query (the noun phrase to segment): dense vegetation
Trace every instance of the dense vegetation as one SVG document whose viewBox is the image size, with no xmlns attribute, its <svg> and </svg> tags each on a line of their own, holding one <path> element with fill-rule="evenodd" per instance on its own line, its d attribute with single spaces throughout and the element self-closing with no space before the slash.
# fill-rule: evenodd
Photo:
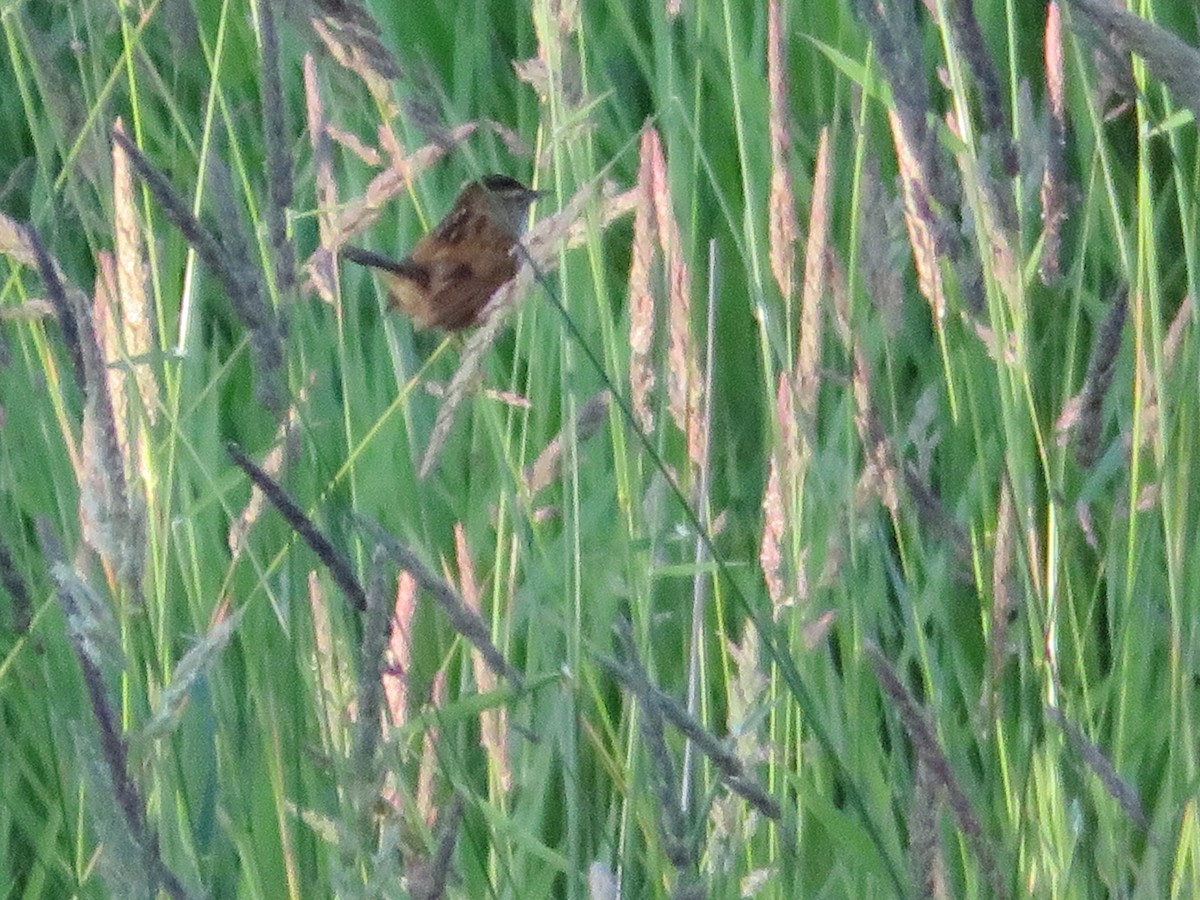
<svg viewBox="0 0 1200 900">
<path fill-rule="evenodd" d="M 391 3 L 8 2 L 0 24 L 0 860 L 0 897 L 544 897 L 1200 896 L 1196 689 L 1200 668 L 1200 502 L 1191 503 L 1200 361 L 1196 336 L 1199 53 L 1190 4 L 1142 0 L 1134 16 L 1101 0 L 1043 3 L 873 0 Z M 413 331 L 369 272 L 339 263 L 348 241 L 399 257 L 449 210 L 461 185 L 495 171 L 542 188 L 516 280 L 496 295 L 489 321 L 464 337 Z"/>
</svg>

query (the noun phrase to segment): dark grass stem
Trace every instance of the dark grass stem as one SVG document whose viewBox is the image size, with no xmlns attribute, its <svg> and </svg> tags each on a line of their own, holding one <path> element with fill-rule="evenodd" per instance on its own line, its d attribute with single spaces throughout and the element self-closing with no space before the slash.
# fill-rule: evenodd
<svg viewBox="0 0 1200 900">
<path fill-rule="evenodd" d="M 149 828 L 143 800 L 128 768 L 128 747 L 119 727 L 119 716 L 111 704 L 95 651 L 89 648 L 90 639 L 86 633 L 92 626 L 85 620 L 89 618 L 77 599 L 79 592 L 91 590 L 61 558 L 61 545 L 49 524 L 43 520 L 38 523 L 40 541 L 55 583 L 57 596 L 65 618 L 71 646 L 81 670 L 90 705 L 97 727 L 97 735 L 115 800 L 131 837 L 143 855 L 142 862 L 152 895 L 160 888 L 173 898 L 180 900 L 189 896 L 179 879 L 162 859 L 157 835 Z"/>
<path fill-rule="evenodd" d="M 54 263 L 49 255 L 37 229 L 30 224 L 25 227 L 25 234 L 34 255 L 38 271 L 49 295 L 71 360 L 75 382 L 81 393 L 87 394 L 87 382 L 84 357 L 79 330 L 79 324 L 75 309 L 67 295 Z"/>
<path fill-rule="evenodd" d="M 281 384 L 283 361 L 283 334 L 272 310 L 264 299 L 258 269 L 254 266 L 230 190 L 228 174 L 214 158 L 211 166 L 213 193 L 221 212 L 223 235 L 219 237 L 190 212 L 183 198 L 166 177 L 149 160 L 121 130 L 113 129 L 110 136 L 128 155 L 133 170 L 158 202 L 169 222 L 176 227 L 199 256 L 203 264 L 217 277 L 235 312 L 249 331 L 258 367 L 255 387 L 256 399 L 272 412 L 281 412 L 286 402 Z"/>
<path fill-rule="evenodd" d="M 414 900 L 440 900 L 445 894 L 450 874 L 450 867 L 457 842 L 465 810 L 465 803 L 457 793 L 449 807 L 443 810 L 438 822 L 438 841 L 432 858 L 426 866 L 410 872 L 410 892 Z"/>
<path fill-rule="evenodd" d="M 248 457 L 238 444 L 230 441 L 226 446 L 227 451 L 234 462 L 263 492 L 292 528 L 305 542 L 329 570 L 334 579 L 354 608 L 362 613 L 367 609 L 366 592 L 354 574 L 348 561 L 344 558 L 276 481 L 269 476 Z"/>
<path fill-rule="evenodd" d="M 1002 898 L 1009 896 L 1003 877 L 984 832 L 982 824 L 957 778 L 948 758 L 937 739 L 935 731 L 881 649 L 874 642 L 867 640 L 864 648 L 884 693 L 896 704 L 896 713 L 910 740 L 919 759 L 947 791 L 950 807 L 956 817 L 959 828 L 974 853 L 991 886 L 992 896 Z"/>
<path fill-rule="evenodd" d="M 353 767 L 352 776 L 359 789 L 355 811 L 360 829 L 359 836 L 365 846 L 370 833 L 374 800 L 378 797 L 380 784 L 377 753 L 381 732 L 380 726 L 383 707 L 383 675 L 387 667 L 385 655 L 391 636 L 391 609 L 386 577 L 386 555 L 378 546 L 372 555 L 370 576 L 366 593 L 366 605 L 359 656 L 357 694 L 357 722 L 351 758 Z"/>
<path fill-rule="evenodd" d="M 1137 790 L 1133 784 L 1120 776 L 1108 755 L 1084 733 L 1082 729 L 1069 719 L 1057 707 L 1046 707 L 1046 716 L 1062 729 L 1073 749 L 1098 778 L 1108 793 L 1136 825 L 1145 832 L 1149 827 L 1149 821 Z"/>
<path fill-rule="evenodd" d="M 355 515 L 355 521 L 364 528 L 375 542 L 384 549 L 394 562 L 412 576 L 418 585 L 429 592 L 447 617 L 453 629 L 465 638 L 480 652 L 488 666 L 497 675 L 505 678 L 519 691 L 523 682 L 522 676 L 506 659 L 493 642 L 487 625 L 446 581 L 438 577 L 413 553 L 377 523 L 363 516 Z"/>
<path fill-rule="evenodd" d="M 664 732 L 664 705 L 660 703 L 638 654 L 629 619 L 622 616 L 617 623 L 618 646 L 625 664 L 614 672 L 641 704 L 642 712 L 640 729 L 652 766 L 651 777 L 655 784 L 659 811 L 659 828 L 667 857 L 681 876 L 694 873 L 695 853 L 686 840 L 685 808 L 676 799 L 679 793 L 678 777 L 667 747 Z"/>
</svg>

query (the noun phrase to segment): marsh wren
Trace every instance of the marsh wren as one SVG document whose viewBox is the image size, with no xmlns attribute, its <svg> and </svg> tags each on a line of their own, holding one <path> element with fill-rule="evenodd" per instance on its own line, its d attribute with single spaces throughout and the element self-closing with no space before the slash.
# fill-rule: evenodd
<svg viewBox="0 0 1200 900">
<path fill-rule="evenodd" d="M 479 324 L 479 317 L 494 292 L 517 273 L 518 260 L 512 251 L 522 234 L 531 204 L 544 193 L 529 188 L 507 175 L 491 174 L 466 186 L 445 218 L 416 244 L 402 261 L 346 244 L 339 250 L 342 256 L 358 264 L 378 270 L 389 294 L 389 305 L 409 315 L 417 327 L 457 331 Z"/>
</svg>

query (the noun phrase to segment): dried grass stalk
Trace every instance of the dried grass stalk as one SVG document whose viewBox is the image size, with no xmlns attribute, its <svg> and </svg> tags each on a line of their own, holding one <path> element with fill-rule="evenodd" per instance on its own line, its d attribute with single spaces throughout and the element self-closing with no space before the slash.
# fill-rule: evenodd
<svg viewBox="0 0 1200 900">
<path fill-rule="evenodd" d="M 813 194 L 809 217 L 795 384 L 798 409 L 803 418 L 803 430 L 809 434 L 815 427 L 821 359 L 822 315 L 828 268 L 827 257 L 830 220 L 830 201 L 832 182 L 829 130 L 825 126 L 820 134 L 813 184 Z"/>
<path fill-rule="evenodd" d="M 641 741 L 651 762 L 648 773 L 657 804 L 658 827 L 664 853 L 677 871 L 680 882 L 690 881 L 696 870 L 695 842 L 688 839 L 684 811 L 679 800 L 679 776 L 666 742 L 663 704 L 650 683 L 648 675 L 639 657 L 628 619 L 618 621 L 618 646 L 625 661 L 613 673 L 636 698 L 641 712 L 639 719 Z"/>
<path fill-rule="evenodd" d="M 893 108 L 888 114 L 895 144 L 909 159 L 909 170 L 914 180 L 922 187 L 923 205 L 928 206 L 928 199 L 934 200 L 945 210 L 957 209 L 960 204 L 961 189 L 942 155 L 937 135 L 930 127 L 935 118 L 929 95 L 922 38 L 912 4 L 896 0 L 857 0 L 859 11 L 869 30 L 878 59 L 892 90 Z"/>
<path fill-rule="evenodd" d="M 913 896 L 933 900 L 949 897 L 945 854 L 940 835 L 938 821 L 944 802 L 944 791 L 927 765 L 918 758 L 914 777 L 913 796 L 909 806 L 908 827 L 908 856 Z"/>
<path fill-rule="evenodd" d="M 142 359 L 154 351 L 155 343 L 153 311 L 147 288 L 149 281 L 145 242 L 137 214 L 132 175 L 127 157 L 119 145 L 114 145 L 112 151 L 115 250 L 121 331 L 125 357 L 134 361 L 133 368 L 143 413 L 151 425 L 156 422 L 159 408 L 159 387 L 154 368 Z M 114 130 L 125 131 L 119 117 L 114 124 Z"/>
<path fill-rule="evenodd" d="M 382 675 L 383 687 L 392 727 L 399 728 L 406 723 L 408 716 L 409 690 L 407 674 L 412 664 L 412 637 L 413 620 L 416 609 L 416 581 L 409 572 L 401 571 L 398 575 L 386 667 Z"/>
<path fill-rule="evenodd" d="M 219 274 L 231 305 L 249 333 L 251 351 L 255 362 L 254 394 L 257 401 L 273 413 L 283 413 L 287 398 L 284 365 L 284 330 L 271 304 L 264 279 L 241 207 L 235 196 L 231 174 L 226 166 L 215 156 L 210 157 L 209 176 L 210 191 L 221 227 L 218 239 L 223 249 L 223 258 Z"/>
<path fill-rule="evenodd" d="M 770 259 L 772 270 L 785 304 L 790 304 L 794 289 L 795 247 L 798 232 L 795 209 L 793 181 L 790 170 L 790 118 L 787 112 L 789 100 L 786 51 L 780 0 L 771 0 L 768 4 L 767 41 L 767 77 L 769 97 L 769 136 L 772 166 L 768 211 Z"/>
<path fill-rule="evenodd" d="M 383 548 L 393 562 L 412 575 L 420 587 L 429 592 L 445 615 L 451 627 L 474 647 L 495 674 L 505 678 L 517 690 L 521 689 L 522 678 L 519 672 L 513 668 L 492 641 L 489 626 L 464 601 L 458 592 L 443 579 L 437 576 L 411 551 L 378 524 L 364 517 L 356 517 L 357 521 L 369 534 L 376 544 Z"/>
<path fill-rule="evenodd" d="M 651 683 L 643 667 L 637 661 L 628 620 L 618 622 L 618 635 L 624 655 L 632 661 L 623 663 L 612 659 L 600 658 L 601 664 L 642 702 L 645 708 L 653 708 L 663 720 L 670 723 L 695 744 L 697 750 L 710 760 L 729 789 L 746 801 L 760 813 L 773 821 L 780 822 L 782 814 L 780 806 L 753 778 L 737 755 L 689 713 L 683 706 Z"/>
<path fill-rule="evenodd" d="M 345 731 L 343 713 L 351 701 L 351 681 L 345 664 L 339 655 L 333 636 L 329 605 L 319 577 L 315 571 L 309 571 L 307 581 L 309 607 L 313 625 L 314 651 L 312 660 L 320 688 L 319 701 L 324 714 L 324 736 L 332 753 L 340 756 L 348 752 L 344 740 Z"/>
<path fill-rule="evenodd" d="M 963 180 L 978 186 L 977 212 L 983 227 L 970 235 L 976 253 L 967 255 L 964 240 L 949 228 L 942 232 L 942 246 L 955 267 L 963 297 L 972 313 L 980 316 L 985 309 L 982 281 L 985 262 L 1000 290 L 1010 298 L 1010 302 L 1021 302 L 1021 283 L 1011 247 L 1020 243 L 1016 235 L 1016 213 L 1011 190 L 1011 183 L 997 178 L 977 157 L 961 152 L 956 158 Z M 948 115 L 948 126 L 954 135 L 962 139 L 953 126 L 953 119 Z M 942 222 L 949 225 L 948 217 L 943 217 Z"/>
<path fill-rule="evenodd" d="M 630 286 L 631 399 L 635 418 L 645 434 L 654 428 L 651 401 L 655 378 L 652 367 L 656 322 L 653 281 L 655 239 L 661 252 L 667 280 L 667 407 L 672 420 L 686 437 L 689 457 L 697 468 L 703 468 L 706 451 L 705 432 L 702 415 L 704 399 L 691 320 L 690 271 L 684 258 L 682 237 L 673 212 L 665 155 L 657 130 L 646 126 L 642 135 Z"/>
<path fill-rule="evenodd" d="M 495 709 L 484 710 L 480 714 L 480 741 L 501 794 L 507 795 L 511 792 L 513 781 L 511 762 L 508 751 L 508 730 L 507 709 L 502 706 Z M 482 604 L 469 549 L 462 523 L 456 523 L 454 528 L 455 546 L 461 594 L 466 605 L 476 616 L 482 617 Z M 478 651 L 471 651 L 472 667 L 478 692 L 486 694 L 494 691 L 498 685 L 495 675 Z"/>
<path fill-rule="evenodd" d="M 137 430 L 131 433 L 126 396 L 126 369 L 120 365 L 106 365 L 105 360 L 123 357 L 118 331 L 119 313 L 115 311 L 116 267 L 111 253 L 101 252 L 89 327 L 81 328 L 81 337 L 90 334 L 97 342 L 96 348 L 85 352 L 85 365 L 89 386 L 83 425 L 83 478 L 81 482 L 80 513 L 85 539 L 130 585 L 140 584 L 144 549 L 144 505 L 129 481 L 134 472 L 145 464 Z M 89 317 L 88 310 L 81 310 L 81 320 Z"/>
<path fill-rule="evenodd" d="M 761 712 L 770 703 L 767 694 L 770 684 L 762 669 L 760 638 L 755 628 L 745 628 L 740 642 L 728 641 L 725 648 L 734 664 L 734 677 L 729 681 L 726 700 L 727 708 L 727 726 L 734 735 L 734 752 L 747 767 L 752 767 L 769 761 L 770 753 Z"/>
<path fill-rule="evenodd" d="M 640 429 L 647 435 L 653 433 L 654 421 L 651 401 L 656 377 L 652 361 L 656 323 L 655 305 L 652 281 L 655 252 L 655 238 L 652 155 L 658 134 L 647 125 L 642 134 L 629 282 L 630 330 L 630 394 L 633 413 Z"/>
<path fill-rule="evenodd" d="M 466 805 L 457 793 L 448 808 L 444 809 L 437 819 L 437 840 L 435 852 L 429 862 L 408 860 L 408 889 L 413 900 L 440 900 L 445 894 L 451 873 L 451 863 Z"/>
<path fill-rule="evenodd" d="M 701 468 L 704 464 L 703 418 L 704 397 L 691 321 L 691 281 L 689 269 L 684 258 L 682 237 L 673 212 L 666 165 L 660 142 L 655 131 L 655 138 L 652 144 L 651 161 L 657 232 L 667 274 L 668 293 L 667 316 L 667 381 L 668 411 L 676 426 L 686 437 L 689 457 L 695 467 Z"/>
<path fill-rule="evenodd" d="M 357 669 L 356 709 L 357 719 L 351 752 L 351 760 L 355 783 L 361 792 L 357 798 L 357 812 L 365 834 L 370 834 L 371 806 L 380 793 L 382 775 L 377 760 L 383 704 L 382 676 L 385 670 L 385 653 L 389 643 L 392 620 L 386 574 L 387 551 L 377 546 L 372 554 Z"/>
<path fill-rule="evenodd" d="M 759 561 L 772 605 L 773 617 L 777 619 L 781 611 L 791 604 L 792 600 L 785 589 L 783 579 L 783 547 L 785 532 L 783 503 L 778 460 L 776 455 L 772 455 L 768 463 L 768 476 L 762 503 L 764 523 L 759 552 Z"/>
<path fill-rule="evenodd" d="M 81 457 L 76 468 L 80 489 L 80 519 L 85 541 L 111 566 L 117 578 L 136 592 L 140 583 L 145 549 L 137 518 L 130 503 L 124 459 L 122 455 L 104 358 L 98 341 L 91 308 L 78 288 L 67 289 L 56 263 L 49 255 L 36 230 L 30 225 L 26 229 L 26 240 L 59 319 L 72 358 L 76 381 L 85 397 Z"/>
<path fill-rule="evenodd" d="M 443 768 L 439 755 L 440 728 L 435 725 L 426 730 L 422 743 L 422 753 L 417 775 L 416 805 L 418 812 L 430 828 L 434 827 L 438 817 L 434 795 L 440 772 Z M 442 670 L 438 670 L 433 677 L 430 694 L 429 705 L 434 709 L 444 709 L 449 701 L 446 673 Z"/>
<path fill-rule="evenodd" d="M 936 322 L 941 323 L 946 311 L 945 289 L 938 260 L 946 259 L 958 269 L 959 287 L 970 309 L 978 313 L 983 309 L 982 277 L 977 265 L 968 261 L 953 214 L 961 206 L 962 188 L 931 125 L 935 120 L 928 93 L 921 37 L 911 5 L 893 0 L 858 0 L 858 6 L 872 36 L 874 48 L 892 89 L 893 108 L 889 110 L 889 121 L 900 170 L 906 222 L 920 290 L 931 306 Z"/>
<path fill-rule="evenodd" d="M 967 582 L 971 581 L 970 567 L 971 547 L 968 533 L 949 510 L 938 493 L 916 470 L 912 463 L 902 465 L 905 486 L 916 507 L 921 526 L 930 534 L 949 545 L 963 568 L 956 574 Z"/>
<path fill-rule="evenodd" d="M 151 717 L 142 730 L 142 737 L 161 738 L 175 731 L 181 719 L 193 685 L 203 676 L 228 645 L 245 611 L 244 607 L 231 613 L 227 606 L 222 605 L 209 630 L 192 645 L 176 665 L 169 681 L 162 691 Z"/>
<path fill-rule="evenodd" d="M 112 135 L 114 142 L 125 154 L 131 168 L 158 202 L 169 222 L 176 227 L 204 262 L 228 286 L 237 284 L 237 278 L 226 264 L 224 248 L 216 235 L 208 229 L 192 214 L 186 201 L 174 188 L 164 174 L 156 168 L 122 131 L 114 128 Z"/>
<path fill-rule="evenodd" d="M 794 584 L 783 556 L 788 545 L 786 511 L 790 498 L 795 496 L 802 483 L 801 441 L 796 412 L 795 392 L 791 376 L 783 371 L 778 378 L 775 409 L 777 444 L 768 464 L 768 478 L 763 499 L 764 523 L 759 555 L 775 618 L 801 598 L 802 574 L 797 574 Z"/>
<path fill-rule="evenodd" d="M 366 592 L 355 575 L 348 561 L 316 527 L 278 483 L 252 461 L 238 445 L 232 442 L 226 445 L 227 451 L 234 462 L 263 492 L 292 528 L 327 567 L 346 597 L 357 610 L 365 612 L 367 604 Z"/>
<path fill-rule="evenodd" d="M 871 400 L 868 366 L 865 356 L 860 348 L 855 348 L 852 385 L 856 408 L 855 424 L 864 453 L 864 468 L 856 493 L 856 503 L 862 503 L 867 496 L 877 496 L 894 517 L 899 511 L 899 491 L 900 477 L 894 457 L 894 453 L 879 421 Z"/>
<path fill-rule="evenodd" d="M 189 896 L 181 881 L 162 861 L 158 838 L 148 823 L 143 799 L 135 781 L 129 773 L 128 746 L 119 724 L 120 718 L 109 697 L 99 655 L 95 648 L 96 612 L 102 612 L 111 620 L 111 614 L 89 586 L 69 567 L 57 557 L 57 550 L 48 550 L 46 554 L 53 559 L 51 570 L 61 607 L 68 623 L 68 635 L 80 666 L 97 728 L 97 735 L 115 802 L 120 812 L 130 840 L 140 853 L 140 859 L 126 860 L 127 864 L 142 867 L 144 882 L 154 894 L 159 888 L 172 898 L 183 898 Z M 43 526 L 43 548 L 57 543 L 47 526 Z M 105 628 L 111 629 L 113 642 L 117 642 L 114 622 Z"/>
<path fill-rule="evenodd" d="M 1061 9 L 1057 0 L 1050 0 L 1047 7 L 1044 41 L 1044 61 L 1048 107 L 1046 152 L 1045 165 L 1040 194 L 1043 229 L 1043 244 L 1040 265 L 1040 276 L 1044 284 L 1055 284 L 1061 276 L 1062 228 L 1067 218 L 1067 188 L 1065 97 L 1065 69 Z"/>
<path fill-rule="evenodd" d="M 562 469 L 565 428 L 550 441 L 525 473 L 525 485 L 531 498 L 559 479 Z M 576 443 L 582 443 L 594 435 L 606 422 L 612 394 L 605 388 L 592 396 L 577 412 L 574 424 Z"/>
<path fill-rule="evenodd" d="M 1011 136 L 1012 130 L 1007 120 L 1006 105 L 995 63 L 988 49 L 974 9 L 974 0 L 953 0 L 948 4 L 951 35 L 971 70 L 979 95 L 979 109 L 983 121 L 985 138 L 998 146 L 1002 171 L 1011 179 L 1018 174 L 1019 165 L 1017 152 Z M 1016 225 L 1014 220 L 1005 220 L 1005 227 L 1011 229 Z"/>
<path fill-rule="evenodd" d="M 114 426 L 118 448 L 125 464 L 127 477 L 131 473 L 133 460 L 132 445 L 137 433 L 131 434 L 126 388 L 128 367 L 122 364 L 124 353 L 118 324 L 121 319 L 118 301 L 117 268 L 113 254 L 102 250 L 97 257 L 97 276 L 94 285 L 91 309 L 94 329 L 97 337 L 98 347 L 113 408 Z"/>
<path fill-rule="evenodd" d="M 34 226 L 17 226 L 21 233 L 21 239 L 12 241 L 13 250 L 9 254 L 19 261 L 36 268 L 45 286 L 55 313 L 72 366 L 72 371 L 77 388 L 86 396 L 88 389 L 88 380 L 85 365 L 85 353 L 80 333 L 79 312 L 87 307 L 83 293 L 72 285 L 70 294 L 57 262 L 50 256 Z"/>
<path fill-rule="evenodd" d="M 112 133 L 113 140 L 126 154 L 132 169 L 155 197 L 167 218 L 183 235 L 205 264 L 218 278 L 235 311 L 249 331 L 257 365 L 255 384 L 256 397 L 264 406 L 274 412 L 281 411 L 285 402 L 282 382 L 283 370 L 283 334 L 275 315 L 263 296 L 261 274 L 253 261 L 229 183 L 228 173 L 214 158 L 210 181 L 223 229 L 221 237 L 203 225 L 191 212 L 186 202 L 165 177 L 122 132 L 114 129 Z"/>
<path fill-rule="evenodd" d="M 401 76 L 402 72 L 395 58 L 381 41 L 379 26 L 364 7 L 350 0 L 316 0 L 316 5 L 323 15 L 312 17 L 311 24 L 336 61 L 345 68 L 359 76 L 379 105 L 394 105 L 391 94 L 390 83 Z"/>
<path fill-rule="evenodd" d="M 334 240 L 333 211 L 337 208 L 338 197 L 333 172 L 331 142 L 328 130 L 329 125 L 320 91 L 314 55 L 310 52 L 304 55 L 303 72 L 306 106 L 307 129 L 312 150 L 317 208 L 319 247 L 327 252 L 311 257 L 306 267 L 310 285 L 322 299 L 331 304 L 335 303 L 335 270 L 332 252 L 336 245 Z"/>
<path fill-rule="evenodd" d="M 930 196 L 919 169 L 917 159 L 902 130 L 900 120 L 894 112 L 888 112 L 900 174 L 904 204 L 904 219 L 918 279 L 918 288 L 930 305 L 936 323 L 940 323 L 945 316 L 946 306 L 945 288 L 939 263 L 937 235 L 940 229 L 930 204 Z"/>
</svg>

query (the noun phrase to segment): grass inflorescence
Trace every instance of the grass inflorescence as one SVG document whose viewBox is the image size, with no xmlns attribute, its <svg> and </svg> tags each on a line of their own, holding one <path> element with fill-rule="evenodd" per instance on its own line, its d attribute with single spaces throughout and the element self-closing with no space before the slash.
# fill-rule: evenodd
<svg viewBox="0 0 1200 900">
<path fill-rule="evenodd" d="M 1 16 L 0 289 L 0 887 L 4 896 L 824 897 L 1200 896 L 1196 782 L 1200 504 L 1193 507 L 1196 249 L 1200 44 L 1195 17 L 1176 4 L 860 0 L 396 5 L 323 0 L 307 8 L 251 0 L 226 4 L 15 4 Z M 546 191 L 517 249 L 518 276 L 491 298 L 484 323 L 464 338 L 414 331 L 369 276 L 338 262 L 347 243 L 399 258 L 450 209 L 461 186 L 494 171 Z"/>
</svg>

